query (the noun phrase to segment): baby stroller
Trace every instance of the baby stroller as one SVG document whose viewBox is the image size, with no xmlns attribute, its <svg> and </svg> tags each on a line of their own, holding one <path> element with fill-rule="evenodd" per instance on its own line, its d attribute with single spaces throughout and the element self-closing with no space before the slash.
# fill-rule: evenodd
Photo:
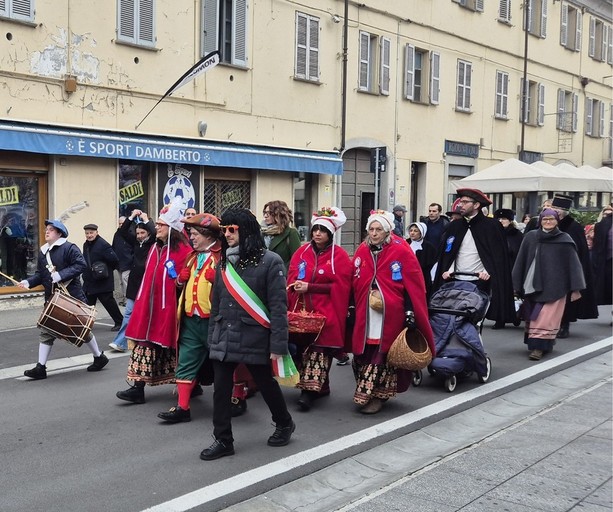
<svg viewBox="0 0 613 512">
<path fill-rule="evenodd" d="M 488 294 L 482 291 L 471 281 L 453 280 L 442 285 L 431 297 L 429 309 L 431 326 L 433 331 L 436 350 L 436 356 L 428 367 L 428 372 L 432 375 L 444 378 L 444 387 L 449 392 L 453 392 L 457 385 L 457 379 L 470 376 L 475 372 L 480 383 L 489 381 L 491 370 L 491 359 L 486 355 L 481 338 L 481 327 L 490 303 Z M 466 275 L 474 276 L 475 274 L 456 273 L 451 276 Z"/>
</svg>

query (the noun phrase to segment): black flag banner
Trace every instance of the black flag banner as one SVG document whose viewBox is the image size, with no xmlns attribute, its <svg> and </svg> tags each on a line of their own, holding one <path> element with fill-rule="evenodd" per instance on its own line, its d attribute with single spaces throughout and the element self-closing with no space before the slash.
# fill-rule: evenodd
<svg viewBox="0 0 613 512">
<path fill-rule="evenodd" d="M 166 98 L 171 95 L 177 90 L 201 74 L 206 72 L 216 66 L 220 61 L 220 55 L 219 51 L 215 51 L 208 54 L 195 64 L 178 79 L 164 94 L 151 109 L 140 122 L 136 125 L 135 129 L 137 129 L 148 116 L 157 106 L 162 101 Z"/>
</svg>

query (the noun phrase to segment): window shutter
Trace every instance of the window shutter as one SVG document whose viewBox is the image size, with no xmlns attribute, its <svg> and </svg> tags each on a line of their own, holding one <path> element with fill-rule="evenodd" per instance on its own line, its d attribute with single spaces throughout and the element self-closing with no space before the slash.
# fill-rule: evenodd
<svg viewBox="0 0 613 512">
<path fill-rule="evenodd" d="M 500 0 L 499 9 L 499 18 L 504 21 L 509 22 L 511 18 L 510 5 L 510 0 Z"/>
<path fill-rule="evenodd" d="M 296 13 L 296 59 L 295 77 L 307 79 L 307 27 L 308 19 L 303 13 Z"/>
<path fill-rule="evenodd" d="M 203 56 L 211 52 L 219 49 L 218 42 L 218 27 L 219 19 L 218 0 L 202 0 L 203 4 L 202 7 L 203 47 Z M 222 54 L 222 60 L 225 58 Z"/>
<path fill-rule="evenodd" d="M 599 137 L 604 137 L 605 135 L 605 107 L 604 102 L 600 101 L 599 104 L 600 108 L 599 117 Z"/>
<path fill-rule="evenodd" d="M 565 99 L 566 93 L 563 89 L 558 89 L 557 102 L 557 119 L 556 128 L 560 130 L 564 130 L 565 122 L 566 118 L 565 111 Z"/>
<path fill-rule="evenodd" d="M 390 58 L 391 42 L 389 38 L 381 37 L 380 60 L 381 64 L 380 75 L 380 93 L 383 95 L 389 95 L 390 71 Z"/>
<path fill-rule="evenodd" d="M 232 64 L 240 66 L 247 66 L 246 43 L 247 13 L 247 0 L 234 0 L 232 18 L 233 23 L 232 44 Z"/>
<path fill-rule="evenodd" d="M 440 98 L 440 54 L 436 52 L 431 52 L 430 57 L 430 69 L 431 73 L 430 90 L 430 103 L 435 105 L 439 104 Z"/>
<path fill-rule="evenodd" d="M 607 47 L 608 47 L 606 60 L 608 64 L 613 65 L 613 26 L 608 26 L 608 40 Z"/>
<path fill-rule="evenodd" d="M 503 117 L 503 102 L 502 98 L 503 82 L 503 73 L 497 70 L 496 75 L 496 83 L 495 87 L 496 89 L 495 114 L 496 117 Z"/>
<path fill-rule="evenodd" d="M 528 109 L 529 101 L 529 96 L 528 83 L 521 77 L 521 84 L 520 91 L 521 89 L 520 100 L 520 107 L 522 122 L 527 124 L 528 120 L 528 116 L 529 108 Z"/>
<path fill-rule="evenodd" d="M 6 5 L 7 0 L 0 0 L 0 15 L 8 17 L 7 4 Z"/>
<path fill-rule="evenodd" d="M 580 51 L 582 46 L 582 14 L 580 10 L 576 10 L 576 22 L 575 45 L 575 51 Z"/>
<path fill-rule="evenodd" d="M 135 42 L 135 9 L 134 0 L 119 0 L 118 21 L 119 29 L 118 38 L 121 39 Z"/>
<path fill-rule="evenodd" d="M 603 24 L 602 27 L 602 36 L 601 47 L 600 60 L 604 62 L 606 60 L 608 40 L 609 35 L 608 26 L 607 26 Z"/>
<path fill-rule="evenodd" d="M 481 12 L 485 11 L 484 10 L 484 0 L 475 0 L 475 10 Z"/>
<path fill-rule="evenodd" d="M 319 20 L 315 18 L 309 18 L 309 49 L 308 56 L 309 54 L 308 78 L 317 81 L 319 80 Z"/>
<path fill-rule="evenodd" d="M 538 126 L 544 126 L 545 106 L 545 88 L 544 84 L 538 84 L 538 113 L 537 122 Z"/>
<path fill-rule="evenodd" d="M 586 129 L 585 131 L 586 135 L 592 135 L 593 112 L 593 102 L 590 98 L 586 98 Z"/>
<path fill-rule="evenodd" d="M 149 46 L 154 45 L 155 41 L 154 30 L 154 0 L 139 0 L 139 8 L 138 12 L 139 20 L 138 28 L 139 26 L 137 43 L 147 45 Z"/>
<path fill-rule="evenodd" d="M 409 100 L 414 100 L 414 76 L 415 48 L 413 45 L 407 44 L 405 48 L 405 64 L 406 68 L 405 77 L 405 98 Z"/>
<path fill-rule="evenodd" d="M 568 4 L 561 4 L 561 16 L 560 39 L 560 44 L 565 47 L 567 46 L 568 42 Z"/>
<path fill-rule="evenodd" d="M 369 57 L 370 35 L 365 32 L 360 32 L 360 53 L 359 82 L 358 86 L 360 90 L 369 90 Z"/>
<path fill-rule="evenodd" d="M 465 97 L 464 106 L 466 110 L 470 110 L 471 106 L 471 94 L 472 72 L 472 65 L 466 62 L 465 85 Z"/>
<path fill-rule="evenodd" d="M 13 0 L 12 5 L 11 12 L 6 14 L 11 14 L 13 19 L 21 20 L 32 21 L 34 17 L 33 0 Z M 7 10 L 5 1 L 3 1 L 4 7 L 0 4 L 0 13 Z"/>
<path fill-rule="evenodd" d="M 463 85 L 464 83 L 466 70 L 463 62 L 458 60 L 458 62 L 457 90 L 456 107 L 462 110 L 463 106 L 463 95 L 464 89 Z"/>
<path fill-rule="evenodd" d="M 588 55 L 593 58 L 595 56 L 596 36 L 596 21 L 594 17 L 590 17 L 589 24 L 589 38 Z"/>
<path fill-rule="evenodd" d="M 523 9 L 527 9 L 527 13 L 524 11 L 522 14 L 522 19 L 523 29 L 530 32 L 532 28 L 532 15 L 533 11 L 532 6 L 532 0 L 526 0 L 522 7 Z M 527 21 L 527 27 L 526 24 L 526 19 Z"/>
<path fill-rule="evenodd" d="M 541 18 L 540 35 L 541 39 L 546 37 L 547 19 L 547 0 L 541 0 Z"/>
<path fill-rule="evenodd" d="M 573 132 L 577 132 L 578 126 L 578 101 L 579 99 L 578 94 L 573 94 L 572 97 L 572 130 Z"/>
</svg>

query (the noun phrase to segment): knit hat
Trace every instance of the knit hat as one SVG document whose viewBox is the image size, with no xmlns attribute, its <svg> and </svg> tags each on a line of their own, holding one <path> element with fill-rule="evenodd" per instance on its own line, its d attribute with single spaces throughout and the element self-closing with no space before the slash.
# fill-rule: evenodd
<svg viewBox="0 0 613 512">
<path fill-rule="evenodd" d="M 541 222 L 543 217 L 548 216 L 552 216 L 558 221 L 560 220 L 558 212 L 552 208 L 545 208 L 540 212 L 539 217 L 539 225 Z"/>
<path fill-rule="evenodd" d="M 394 221 L 395 219 L 393 213 L 383 210 L 372 210 L 371 214 L 368 218 L 366 225 L 367 232 L 372 222 L 378 221 L 386 232 L 391 232 L 394 228 Z"/>
<path fill-rule="evenodd" d="M 158 218 L 163 222 L 169 226 L 177 231 L 182 231 L 184 227 L 182 220 L 181 207 L 182 206 L 181 199 L 176 196 L 169 205 L 165 205 L 160 211 Z"/>
<path fill-rule="evenodd" d="M 334 235 L 337 230 L 343 225 L 344 225 L 347 219 L 343 211 L 336 207 L 322 207 L 313 213 L 311 220 L 311 227 L 318 225 L 322 226 L 329 230 Z"/>
</svg>

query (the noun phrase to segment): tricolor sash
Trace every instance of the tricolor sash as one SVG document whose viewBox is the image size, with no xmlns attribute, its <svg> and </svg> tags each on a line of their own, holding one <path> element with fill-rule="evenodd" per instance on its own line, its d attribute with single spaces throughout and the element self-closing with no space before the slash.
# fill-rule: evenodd
<svg viewBox="0 0 613 512">
<path fill-rule="evenodd" d="M 221 271 L 223 282 L 230 293 L 234 298 L 252 318 L 266 328 L 270 328 L 270 322 L 269 311 L 259 298 L 240 276 L 230 262 L 226 262 L 225 268 Z"/>
</svg>

